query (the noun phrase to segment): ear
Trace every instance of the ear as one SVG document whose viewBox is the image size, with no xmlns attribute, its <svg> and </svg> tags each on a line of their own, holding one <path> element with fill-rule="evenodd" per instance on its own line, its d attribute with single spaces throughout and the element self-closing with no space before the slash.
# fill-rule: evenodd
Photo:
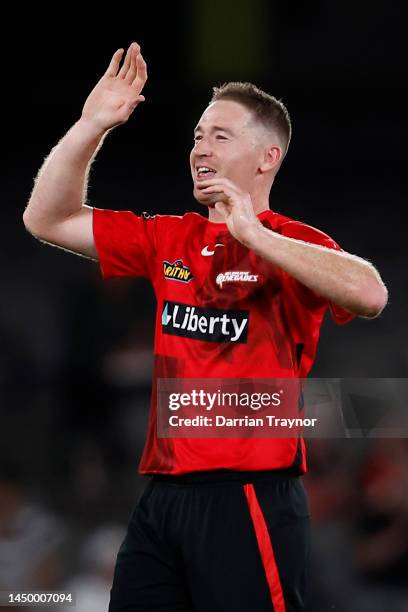
<svg viewBox="0 0 408 612">
<path fill-rule="evenodd" d="M 282 149 L 278 144 L 270 145 L 265 147 L 263 160 L 259 168 L 260 172 L 265 173 L 277 167 L 280 163 L 283 157 L 283 153 Z"/>
</svg>

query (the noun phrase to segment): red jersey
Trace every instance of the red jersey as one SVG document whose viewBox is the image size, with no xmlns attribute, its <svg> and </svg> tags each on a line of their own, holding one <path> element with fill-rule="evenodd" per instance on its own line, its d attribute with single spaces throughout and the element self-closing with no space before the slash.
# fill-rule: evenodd
<svg viewBox="0 0 408 612">
<path fill-rule="evenodd" d="M 303 285 L 280 268 L 256 255 L 233 237 L 225 224 L 211 222 L 199 214 L 190 212 L 182 216 L 148 215 L 137 216 L 133 212 L 93 209 L 93 231 L 103 279 L 123 276 L 148 278 L 152 283 L 157 300 L 153 389 L 147 438 L 139 469 L 140 473 L 163 473 L 174 474 L 221 469 L 245 471 L 292 468 L 302 474 L 306 469 L 303 440 L 298 438 L 270 439 L 239 438 L 235 439 L 167 439 L 156 437 L 157 378 L 306 378 L 314 361 L 321 323 L 328 306 L 337 324 L 343 324 L 352 319 L 354 315 L 332 304 Z M 281 235 L 339 250 L 339 245 L 321 231 L 267 209 L 258 216 L 263 225 Z"/>
</svg>

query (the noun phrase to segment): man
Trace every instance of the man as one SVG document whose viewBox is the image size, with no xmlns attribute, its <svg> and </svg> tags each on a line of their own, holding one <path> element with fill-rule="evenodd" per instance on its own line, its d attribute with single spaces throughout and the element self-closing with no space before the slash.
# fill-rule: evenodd
<svg viewBox="0 0 408 612">
<path fill-rule="evenodd" d="M 231 83 L 217 90 L 195 129 L 195 142 L 190 158 L 195 200 L 208 208 L 208 220 L 194 212 L 180 217 L 143 215 L 92 208 L 83 203 L 89 165 L 108 130 L 125 122 L 144 98 L 142 91 L 147 78 L 146 65 L 136 42 L 131 45 L 120 68 L 123 50 L 116 51 L 107 70 L 86 101 L 80 119 L 53 150 L 40 171 L 23 219 L 28 230 L 41 240 L 99 261 L 104 278 L 119 276 L 145 276 L 152 281 L 158 300 L 155 348 L 155 370 L 148 436 L 139 472 L 154 475 L 131 518 L 127 535 L 119 552 L 111 595 L 110 610 L 216 611 L 296 611 L 304 609 L 305 571 L 308 549 L 308 510 L 300 476 L 306 469 L 303 442 L 300 437 L 274 439 L 160 438 L 156 431 L 157 380 L 162 379 L 218 378 L 262 379 L 306 377 L 313 363 L 321 322 L 328 306 L 337 323 L 345 323 L 355 316 L 376 317 L 387 303 L 387 291 L 372 264 L 342 251 L 332 239 L 320 231 L 269 210 L 269 192 L 288 147 L 291 134 L 290 118 L 282 103 L 250 84 Z"/>
</svg>

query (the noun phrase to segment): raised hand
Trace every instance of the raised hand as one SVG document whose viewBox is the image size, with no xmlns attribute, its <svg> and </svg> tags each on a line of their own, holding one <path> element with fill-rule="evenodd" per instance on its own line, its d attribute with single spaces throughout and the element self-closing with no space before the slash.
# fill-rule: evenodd
<svg viewBox="0 0 408 612">
<path fill-rule="evenodd" d="M 125 123 L 139 103 L 145 100 L 142 91 L 147 79 L 147 68 L 138 44 L 133 42 L 129 47 L 122 65 L 119 69 L 124 50 L 120 49 L 115 52 L 105 73 L 96 85 L 88 97 L 82 111 L 82 118 L 91 122 L 98 130 L 106 131 L 118 125 Z"/>
</svg>

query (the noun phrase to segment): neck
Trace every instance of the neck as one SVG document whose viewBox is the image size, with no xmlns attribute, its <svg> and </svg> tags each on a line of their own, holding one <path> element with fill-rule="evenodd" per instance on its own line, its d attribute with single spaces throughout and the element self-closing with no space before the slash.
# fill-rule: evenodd
<svg viewBox="0 0 408 612">
<path fill-rule="evenodd" d="M 256 215 L 259 215 L 260 213 L 270 209 L 269 202 L 268 198 L 265 200 L 253 201 L 253 209 Z M 215 223 L 225 223 L 225 220 L 221 214 L 214 208 L 208 208 L 208 221 Z"/>
</svg>

